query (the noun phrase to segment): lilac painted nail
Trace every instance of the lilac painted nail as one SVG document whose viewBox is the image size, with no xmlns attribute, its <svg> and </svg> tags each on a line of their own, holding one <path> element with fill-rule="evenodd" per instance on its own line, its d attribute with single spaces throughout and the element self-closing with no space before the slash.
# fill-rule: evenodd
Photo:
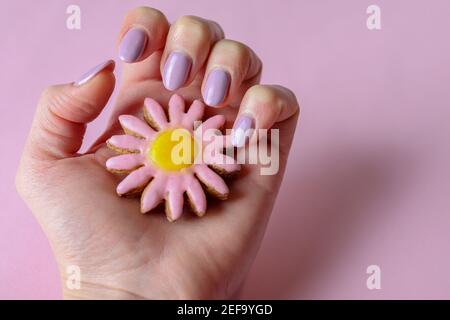
<svg viewBox="0 0 450 320">
<path fill-rule="evenodd" d="M 134 62 L 140 57 L 144 50 L 147 43 L 147 33 L 143 29 L 137 28 L 132 28 L 126 33 L 121 42 L 119 49 L 119 58 L 123 61 L 129 63 Z"/>
<path fill-rule="evenodd" d="M 254 118 L 249 115 L 243 114 L 239 116 L 239 117 L 235 123 L 232 132 L 231 137 L 231 141 L 234 147 L 241 147 L 245 145 L 247 139 L 249 139 L 253 131 L 254 127 Z"/>
<path fill-rule="evenodd" d="M 207 105 L 212 106 L 216 106 L 220 104 L 224 100 L 229 88 L 230 82 L 230 77 L 229 73 L 221 69 L 215 69 L 210 72 L 207 78 L 204 91 L 204 100 Z"/>
<path fill-rule="evenodd" d="M 74 84 L 76 86 L 80 86 L 86 83 L 93 78 L 102 71 L 108 68 L 114 68 L 115 62 L 112 60 L 108 60 L 104 62 L 95 66 L 81 76 Z"/>
<path fill-rule="evenodd" d="M 185 54 L 181 52 L 172 52 L 167 59 L 163 71 L 163 83 L 166 89 L 173 91 L 178 89 L 184 85 L 188 77 L 191 68 L 192 62 L 190 58 Z"/>
</svg>

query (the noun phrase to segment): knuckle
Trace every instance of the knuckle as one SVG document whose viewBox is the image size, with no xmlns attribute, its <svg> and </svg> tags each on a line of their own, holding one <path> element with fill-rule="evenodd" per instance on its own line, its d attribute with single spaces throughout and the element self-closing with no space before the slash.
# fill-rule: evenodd
<svg viewBox="0 0 450 320">
<path fill-rule="evenodd" d="M 225 39 L 220 41 L 217 45 L 220 50 L 224 51 L 229 55 L 235 58 L 246 59 L 250 58 L 250 51 L 248 47 L 244 44 L 240 42 L 233 40 Z"/>
<path fill-rule="evenodd" d="M 63 107 L 67 99 L 64 98 L 59 89 L 57 85 L 53 85 L 45 88 L 42 93 L 39 102 L 39 108 L 44 111 L 44 115 L 47 108 L 49 110 L 54 113 L 55 113 Z"/>
<path fill-rule="evenodd" d="M 255 54 L 254 55 L 254 62 L 256 65 L 255 71 L 256 70 L 258 71 L 256 72 L 261 72 L 263 67 L 263 63 L 261 59 Z"/>
<path fill-rule="evenodd" d="M 258 103 L 261 104 L 272 106 L 276 106 L 280 104 L 280 97 L 279 93 L 275 88 L 271 86 L 263 85 L 258 84 L 251 87 L 248 91 L 249 96 Z"/>
<path fill-rule="evenodd" d="M 300 108 L 298 100 L 295 93 L 290 89 L 286 87 L 280 85 L 276 85 L 273 87 L 277 88 L 278 91 L 283 93 L 284 98 L 282 100 L 285 105 L 289 104 L 290 105 L 295 109 L 293 110 L 299 110 Z"/>
<path fill-rule="evenodd" d="M 94 116 L 91 110 L 94 110 L 95 106 L 92 102 L 82 98 L 82 97 L 69 93 L 57 86 L 50 86 L 43 90 L 39 105 L 41 109 L 46 109 L 43 114 L 50 112 L 60 118 L 68 120 L 77 123 L 82 123 L 91 121 Z"/>
<path fill-rule="evenodd" d="M 300 104 L 298 100 L 297 96 L 291 89 L 287 88 L 285 88 L 285 89 L 292 98 L 293 99 L 291 100 L 295 102 L 295 106 L 298 110 L 300 108 Z"/>
<path fill-rule="evenodd" d="M 94 103 L 90 101 L 79 96 L 72 94 L 68 93 L 61 96 L 61 102 L 62 100 L 61 106 L 66 114 L 66 115 L 62 117 L 73 122 L 78 123 L 84 123 L 92 121 L 95 117 L 95 113 L 91 112 L 97 108 Z"/>
<path fill-rule="evenodd" d="M 217 39 L 217 40 L 222 39 L 225 37 L 225 33 L 220 24 L 212 20 L 208 20 L 210 27 L 211 27 L 214 34 Z"/>
<path fill-rule="evenodd" d="M 139 15 L 145 15 L 154 19 L 158 19 L 159 20 L 161 19 L 166 20 L 166 18 L 164 14 L 160 11 L 154 8 L 149 7 L 145 6 L 141 6 L 136 8 L 135 8 L 130 11 L 130 14 Z"/>
<path fill-rule="evenodd" d="M 212 37 L 213 33 L 208 23 L 203 19 L 198 17 L 192 16 L 183 16 L 176 21 L 174 25 L 174 29 L 176 34 L 183 33 L 183 34 L 188 33 L 192 35 L 196 35 L 202 37 Z"/>
<path fill-rule="evenodd" d="M 248 97 L 252 104 L 256 105 L 258 108 L 262 108 L 266 110 L 270 110 L 275 116 L 279 116 L 284 119 L 289 117 L 298 112 L 299 112 L 300 108 L 296 95 L 288 88 L 278 85 L 262 85 L 258 84 L 253 86 L 247 91 Z"/>
</svg>

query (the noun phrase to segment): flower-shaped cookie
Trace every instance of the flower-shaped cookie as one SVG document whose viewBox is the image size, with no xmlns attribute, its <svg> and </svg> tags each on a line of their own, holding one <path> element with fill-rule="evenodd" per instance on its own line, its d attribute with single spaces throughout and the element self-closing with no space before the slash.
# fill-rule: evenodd
<svg viewBox="0 0 450 320">
<path fill-rule="evenodd" d="M 184 198 L 185 193 L 192 209 L 199 217 L 205 214 L 207 205 L 205 190 L 212 195 L 220 199 L 226 199 L 230 191 L 220 175 L 227 175 L 240 171 L 240 165 L 231 157 L 223 154 L 224 148 L 229 146 L 229 137 L 221 134 L 219 130 L 225 123 L 225 117 L 219 114 L 208 119 L 195 128 L 196 122 L 202 120 L 204 112 L 204 104 L 199 101 L 195 100 L 185 114 L 185 101 L 178 95 L 173 95 L 169 101 L 168 120 L 163 108 L 153 99 L 146 98 L 143 115 L 145 122 L 137 117 L 129 115 L 120 115 L 119 121 L 126 135 L 113 135 L 107 142 L 108 147 L 121 154 L 107 160 L 106 166 L 109 171 L 116 173 L 129 173 L 117 187 L 116 191 L 121 196 L 138 194 L 142 192 L 141 199 L 141 212 L 145 213 L 153 209 L 165 200 L 166 216 L 171 222 L 177 219 L 183 214 Z M 216 133 L 210 135 L 212 129 Z"/>
</svg>

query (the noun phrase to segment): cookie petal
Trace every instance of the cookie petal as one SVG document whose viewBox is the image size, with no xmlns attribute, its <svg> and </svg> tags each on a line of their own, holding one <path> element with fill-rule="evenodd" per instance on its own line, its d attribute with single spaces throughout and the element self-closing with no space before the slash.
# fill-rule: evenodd
<svg viewBox="0 0 450 320">
<path fill-rule="evenodd" d="M 184 116 L 185 104 L 183 99 L 179 95 L 175 94 L 170 98 L 169 103 L 169 114 L 170 124 L 176 126 L 177 126 L 183 123 L 182 122 Z"/>
<path fill-rule="evenodd" d="M 134 136 L 140 138 L 145 138 L 149 139 L 153 138 L 156 134 L 156 132 L 148 126 L 145 122 L 134 116 L 128 115 L 119 115 L 119 121 L 122 127 L 126 134 Z"/>
<path fill-rule="evenodd" d="M 197 177 L 204 185 L 207 191 L 214 196 L 220 199 L 224 200 L 228 198 L 229 190 L 226 184 L 222 178 L 216 173 L 206 165 L 203 164 L 195 166 L 194 171 Z"/>
<path fill-rule="evenodd" d="M 158 130 L 162 130 L 168 127 L 168 123 L 166 115 L 164 110 L 162 106 L 155 100 L 150 98 L 145 98 L 144 118 L 148 124 L 154 128 Z"/>
<path fill-rule="evenodd" d="M 142 166 L 145 160 L 143 154 L 125 154 L 109 158 L 106 162 L 106 168 L 110 171 L 116 173 L 127 173 L 132 171 Z"/>
<path fill-rule="evenodd" d="M 116 188 L 116 192 L 120 195 L 126 195 L 135 194 L 141 192 L 145 187 L 154 175 L 155 170 L 148 166 L 144 166 L 132 172 L 122 180 Z"/>
<path fill-rule="evenodd" d="M 192 177 L 189 181 L 186 187 L 186 192 L 191 206 L 193 211 L 199 216 L 203 216 L 205 214 L 207 206 L 207 202 L 205 193 L 199 182 L 196 178 Z"/>
<path fill-rule="evenodd" d="M 184 201 L 183 197 L 183 193 L 181 190 L 177 189 L 169 189 L 167 192 L 165 200 L 166 200 L 166 215 L 169 221 L 174 221 L 181 217 L 183 210 Z"/>
<path fill-rule="evenodd" d="M 211 139 L 211 135 L 209 130 L 213 130 L 218 131 L 225 123 L 225 116 L 221 115 L 216 115 L 210 118 L 209 118 L 198 126 L 199 127 L 195 129 L 195 135 L 197 136 L 201 135 L 203 140 L 205 140 L 205 139 L 209 141 Z"/>
<path fill-rule="evenodd" d="M 164 179 L 160 176 L 156 176 L 147 186 L 144 190 L 141 197 L 141 213 L 145 213 L 155 208 L 159 204 L 161 203 L 164 198 L 164 191 L 166 187 L 166 183 Z"/>
<path fill-rule="evenodd" d="M 210 158 L 205 158 L 204 161 L 209 165 L 217 172 L 222 175 L 228 175 L 233 174 L 240 171 L 241 167 L 240 164 L 236 163 L 235 159 L 229 156 L 219 153 L 217 153 L 214 157 Z"/>
<path fill-rule="evenodd" d="M 133 136 L 127 135 L 115 135 L 107 140 L 107 146 L 111 149 L 117 152 L 122 153 L 138 153 L 143 151 L 144 145 L 144 140 Z"/>
<path fill-rule="evenodd" d="M 191 105 L 189 109 L 185 115 L 183 121 L 183 126 L 185 127 L 194 130 L 193 125 L 195 125 L 195 122 L 201 120 L 203 116 L 205 107 L 203 103 L 199 100 L 195 100 Z"/>
</svg>

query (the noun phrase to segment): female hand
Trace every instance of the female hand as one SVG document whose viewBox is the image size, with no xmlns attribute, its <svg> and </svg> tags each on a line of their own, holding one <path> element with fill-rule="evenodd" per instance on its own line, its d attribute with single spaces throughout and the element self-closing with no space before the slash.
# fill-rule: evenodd
<svg viewBox="0 0 450 320">
<path fill-rule="evenodd" d="M 244 280 L 261 242 L 281 181 L 298 116 L 298 105 L 294 94 L 286 88 L 274 85 L 259 85 L 262 63 L 252 50 L 241 43 L 224 38 L 224 33 L 218 24 L 198 17 L 184 16 L 170 26 L 164 15 L 155 9 L 143 7 L 128 12 L 118 38 L 119 56 L 123 62 L 122 82 L 106 129 L 87 153 L 78 153 L 87 124 L 98 116 L 107 102 L 115 86 L 114 63 L 110 61 L 97 68 L 75 83 L 53 86 L 46 89 L 41 97 L 16 178 L 17 189 L 41 225 L 52 246 L 64 285 L 67 266 L 76 265 L 81 269 L 81 290 L 70 290 L 64 286 L 63 293 L 66 298 L 230 298 L 238 291 Z M 202 219 L 187 214 L 175 223 L 169 223 L 163 214 L 156 212 L 144 215 L 139 213 L 139 199 L 118 198 L 115 188 L 120 178 L 105 170 L 105 161 L 111 154 L 105 146 L 106 139 L 119 130 L 118 115 L 138 113 L 146 97 L 152 97 L 164 106 L 175 91 L 189 101 L 202 98 L 208 106 L 207 114 L 220 113 L 226 115 L 228 128 L 234 124 L 243 128 L 278 128 L 280 137 L 280 169 L 276 175 L 260 175 L 260 165 L 245 165 L 242 174 L 232 182 L 230 197 L 226 202 L 210 204 L 206 215 Z M 243 144 L 242 137 L 234 136 L 234 142 L 238 147 Z"/>
</svg>

